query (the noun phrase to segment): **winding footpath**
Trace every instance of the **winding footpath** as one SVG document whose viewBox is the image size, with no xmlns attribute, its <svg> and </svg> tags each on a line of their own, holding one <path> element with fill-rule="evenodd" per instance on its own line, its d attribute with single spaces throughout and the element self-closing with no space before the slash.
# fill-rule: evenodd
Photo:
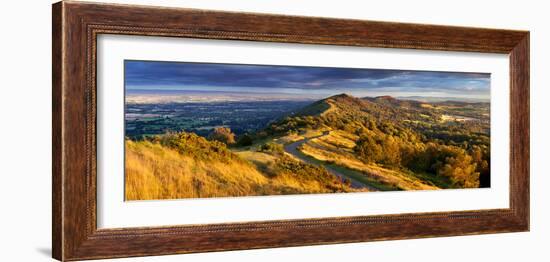
<svg viewBox="0 0 550 262">
<path fill-rule="evenodd" d="M 305 143 L 313 139 L 319 138 L 325 136 L 329 134 L 329 131 L 326 131 L 321 135 L 307 138 L 288 144 L 284 146 L 284 150 L 288 153 L 300 160 L 306 163 L 316 166 L 323 166 L 330 173 L 342 179 L 344 178 L 348 179 L 351 183 L 351 187 L 359 189 L 366 188 L 370 191 L 379 191 L 378 189 L 370 185 L 361 182 L 351 177 L 350 177 L 343 173 L 328 165 L 319 164 L 314 161 L 309 157 L 298 150 L 299 147 Z"/>
</svg>

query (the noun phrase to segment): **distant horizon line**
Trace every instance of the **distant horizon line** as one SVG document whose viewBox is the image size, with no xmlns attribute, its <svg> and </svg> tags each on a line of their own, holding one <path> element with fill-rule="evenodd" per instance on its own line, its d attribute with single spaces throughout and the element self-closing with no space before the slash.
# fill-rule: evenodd
<svg viewBox="0 0 550 262">
<path fill-rule="evenodd" d="M 394 94 L 364 95 L 358 96 L 353 94 L 353 92 L 337 92 L 329 95 L 321 94 L 315 95 L 315 97 L 303 97 L 302 100 L 314 100 L 323 99 L 338 95 L 345 94 L 358 98 L 374 98 L 388 96 L 402 100 L 410 100 L 422 102 L 442 102 L 446 101 L 469 102 L 490 102 L 491 98 L 467 97 L 463 97 L 448 95 L 450 96 L 418 95 L 394 95 Z M 274 95 L 293 96 L 297 95 L 302 96 L 307 96 L 307 94 L 294 94 L 278 92 L 248 92 L 208 90 L 195 90 L 173 89 L 126 89 L 126 94 L 135 95 L 141 91 L 152 91 L 161 93 L 165 92 L 192 93 L 208 93 L 233 94 L 246 96 L 255 95 L 263 95 L 270 94 Z M 281 97 L 278 99 L 274 99 L 274 101 L 281 100 L 286 100 Z M 298 100 L 296 96 L 291 100 Z"/>
</svg>

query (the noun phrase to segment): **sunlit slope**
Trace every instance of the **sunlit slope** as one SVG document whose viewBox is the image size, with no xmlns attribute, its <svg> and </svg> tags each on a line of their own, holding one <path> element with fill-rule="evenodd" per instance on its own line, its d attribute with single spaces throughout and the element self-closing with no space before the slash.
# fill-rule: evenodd
<svg viewBox="0 0 550 262">
<path fill-rule="evenodd" d="M 284 140 L 296 141 L 296 139 L 284 139 L 298 137 L 307 132 L 323 132 L 325 135 L 309 139 L 298 148 L 300 152 L 327 165 L 345 168 L 342 172 L 349 170 L 351 174 L 361 173 L 372 181 L 377 181 L 379 190 L 420 190 L 444 188 L 467 188 L 480 186 L 480 176 L 489 177 L 490 150 L 488 136 L 488 122 L 485 113 L 486 104 L 460 104 L 455 106 L 456 102 L 445 102 L 437 104 L 400 100 L 390 97 L 358 98 L 345 94 L 340 94 L 315 102 L 294 114 L 269 125 L 266 132 L 276 137 L 282 136 Z M 453 121 L 445 121 L 445 115 L 456 114 Z"/>
<path fill-rule="evenodd" d="M 126 199 L 131 200 L 249 196 L 314 193 L 381 191 L 488 187 L 490 183 L 490 132 L 488 104 L 477 104 L 452 102 L 428 103 L 401 100 L 390 97 L 360 98 L 342 94 L 317 101 L 283 118 L 269 123 L 266 127 L 255 132 L 242 135 L 235 140 L 248 136 L 248 143 L 229 143 L 231 147 L 210 137 L 206 138 L 192 133 L 170 133 L 140 140 L 126 140 Z"/>
<path fill-rule="evenodd" d="M 340 166 L 356 171 L 362 172 L 366 176 L 378 181 L 380 184 L 385 185 L 384 189 L 391 190 L 423 190 L 440 189 L 429 181 L 425 181 L 415 176 L 410 172 L 406 172 L 399 170 L 393 170 L 374 164 L 367 164 L 357 158 L 353 151 L 356 141 L 358 137 L 343 131 L 330 131 L 327 135 L 312 139 L 303 145 L 300 149 L 303 153 L 316 159 Z"/>
<path fill-rule="evenodd" d="M 302 163 L 287 157 L 272 157 L 263 153 L 247 152 L 242 158 L 229 150 L 222 143 L 207 140 L 193 134 L 180 133 L 163 135 L 149 141 L 136 141 L 126 140 L 126 181 L 125 194 L 127 200 L 171 199 L 188 198 L 225 197 L 288 194 L 344 192 L 348 192 L 352 190 L 323 169 Z M 258 170 L 259 166 L 250 163 L 256 159 L 263 163 L 262 171 Z"/>
</svg>

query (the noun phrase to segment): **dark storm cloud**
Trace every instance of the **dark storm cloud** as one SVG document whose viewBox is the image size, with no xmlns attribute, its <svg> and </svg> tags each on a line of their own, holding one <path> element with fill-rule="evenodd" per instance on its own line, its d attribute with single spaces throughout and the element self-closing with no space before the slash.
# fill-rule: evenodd
<svg viewBox="0 0 550 262">
<path fill-rule="evenodd" d="M 488 94 L 490 85 L 490 75 L 482 73 L 469 73 L 393 70 L 313 67 L 250 65 L 224 64 L 134 61 L 125 61 L 125 80 L 128 88 L 153 87 L 157 86 L 169 87 L 204 86 L 223 87 L 229 89 L 246 87 L 251 88 L 274 89 L 278 88 L 307 89 L 358 89 L 379 90 L 390 89 L 394 91 L 411 92 L 424 91 L 450 93 L 467 91 L 473 93 Z"/>
</svg>

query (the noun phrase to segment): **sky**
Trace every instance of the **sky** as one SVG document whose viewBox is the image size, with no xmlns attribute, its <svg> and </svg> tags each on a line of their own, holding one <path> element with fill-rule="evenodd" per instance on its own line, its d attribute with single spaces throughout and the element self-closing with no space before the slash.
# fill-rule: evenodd
<svg viewBox="0 0 550 262">
<path fill-rule="evenodd" d="M 397 97 L 419 96 L 424 97 L 446 97 L 489 100 L 490 96 L 490 73 L 470 73 L 400 70 L 315 67 L 259 65 L 170 62 L 146 61 L 125 60 L 125 87 L 127 91 L 146 90 L 206 91 L 217 92 L 230 92 L 250 94 L 283 94 L 299 97 L 324 97 L 336 94 L 345 93 L 359 97 L 389 95 Z"/>
</svg>

